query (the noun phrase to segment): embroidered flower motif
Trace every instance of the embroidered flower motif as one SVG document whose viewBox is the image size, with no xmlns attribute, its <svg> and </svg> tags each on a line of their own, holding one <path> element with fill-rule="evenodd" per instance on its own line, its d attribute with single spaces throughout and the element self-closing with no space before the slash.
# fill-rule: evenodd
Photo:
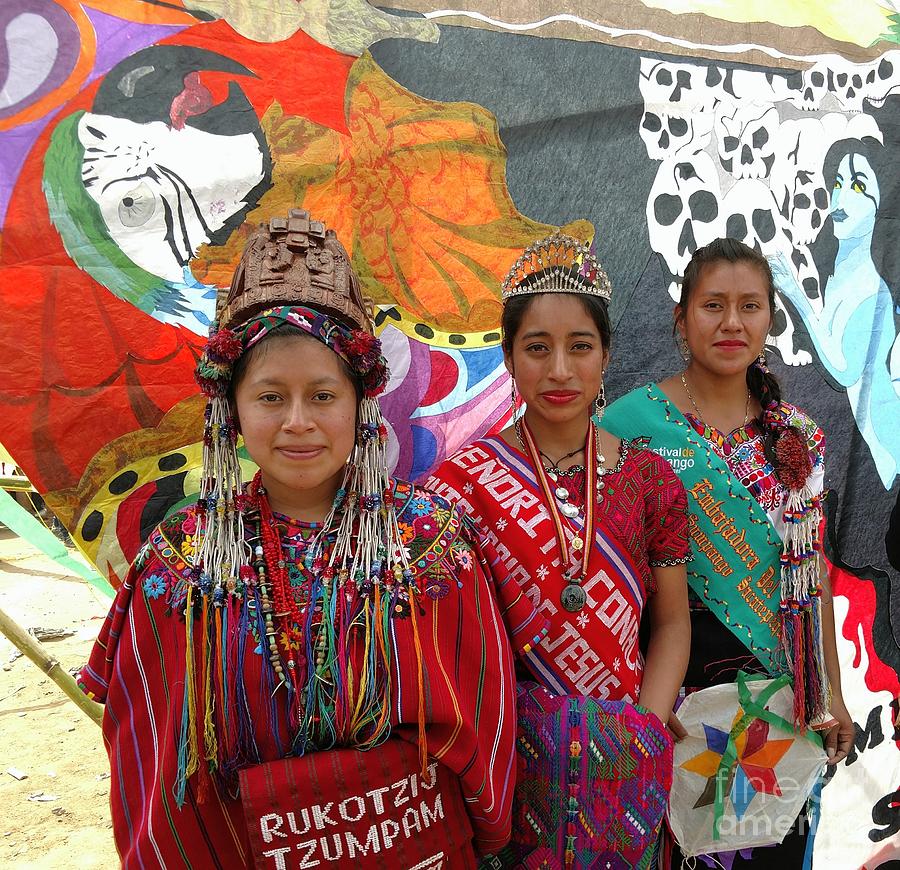
<svg viewBox="0 0 900 870">
<path fill-rule="evenodd" d="M 191 560 L 195 551 L 195 538 L 191 535 L 187 535 L 181 543 L 180 549 L 183 557 L 187 560 Z"/>
<path fill-rule="evenodd" d="M 432 516 L 435 522 L 441 526 L 445 525 L 450 520 L 451 512 L 445 508 L 435 507 L 432 511 Z"/>
<path fill-rule="evenodd" d="M 148 598 L 156 599 L 162 596 L 166 590 L 166 583 L 163 577 L 157 574 L 151 574 L 143 581 L 143 589 Z"/>
<path fill-rule="evenodd" d="M 589 620 L 587 614 L 583 612 L 578 614 L 577 619 L 578 626 L 583 629 L 587 627 Z"/>
<path fill-rule="evenodd" d="M 182 530 L 188 535 L 194 535 L 197 528 L 197 524 L 196 517 L 192 514 L 188 514 L 182 522 Z"/>
<path fill-rule="evenodd" d="M 502 517 L 497 520 L 496 524 L 496 528 L 500 531 L 504 531 L 508 525 L 508 521 Z"/>
<path fill-rule="evenodd" d="M 439 600 L 445 598 L 449 591 L 449 586 L 443 575 L 433 576 L 429 575 L 426 580 L 425 593 L 433 600 Z"/>
<path fill-rule="evenodd" d="M 616 673 L 617 672 L 619 671 L 621 666 L 621 662 L 619 658 L 618 657 L 614 659 L 613 664 L 613 669 Z"/>
<path fill-rule="evenodd" d="M 745 443 L 740 445 L 735 449 L 733 454 L 735 461 L 746 462 L 752 461 L 755 457 L 756 451 L 753 444 L 749 443 Z"/>
<path fill-rule="evenodd" d="M 469 483 L 465 483 L 463 487 L 463 490 L 465 494 L 472 494 L 473 492 L 473 484 Z"/>
<path fill-rule="evenodd" d="M 303 633 L 300 627 L 295 624 L 283 630 L 280 634 L 280 640 L 282 647 L 286 650 L 299 650 L 303 642 Z"/>
<path fill-rule="evenodd" d="M 546 579 L 549 574 L 549 570 L 546 565 L 541 564 L 536 571 L 537 577 L 542 581 Z"/>
<path fill-rule="evenodd" d="M 411 500 L 408 508 L 413 515 L 417 517 L 423 516 L 431 512 L 431 505 L 428 499 L 420 497 L 416 497 Z"/>
<path fill-rule="evenodd" d="M 413 524 L 400 521 L 398 521 L 398 526 L 401 536 L 401 540 L 405 543 L 410 541 L 417 535 Z"/>
<path fill-rule="evenodd" d="M 404 597 L 398 596 L 398 597 L 393 607 L 393 616 L 397 618 L 408 618 L 411 614 L 411 607 L 409 601 Z"/>
<path fill-rule="evenodd" d="M 462 569 L 467 570 L 471 569 L 473 562 L 472 552 L 468 546 L 461 546 L 453 549 L 453 555 L 456 562 Z"/>
<path fill-rule="evenodd" d="M 287 564 L 287 571 L 289 580 L 292 587 L 297 587 L 302 585 L 303 581 L 303 575 L 298 565 L 292 561 Z"/>
<path fill-rule="evenodd" d="M 149 540 L 148 542 L 144 544 L 138 552 L 135 561 L 135 568 L 139 571 L 144 568 L 152 551 Z"/>
<path fill-rule="evenodd" d="M 430 515 L 417 517 L 413 522 L 413 526 L 417 534 L 428 539 L 433 539 L 438 529 L 438 526 Z"/>
<path fill-rule="evenodd" d="M 406 546 L 404 546 L 395 549 L 394 555 L 396 559 L 401 560 L 405 557 L 408 561 L 413 559 L 410 549 Z M 415 534 L 413 529 L 412 538 Z"/>
</svg>

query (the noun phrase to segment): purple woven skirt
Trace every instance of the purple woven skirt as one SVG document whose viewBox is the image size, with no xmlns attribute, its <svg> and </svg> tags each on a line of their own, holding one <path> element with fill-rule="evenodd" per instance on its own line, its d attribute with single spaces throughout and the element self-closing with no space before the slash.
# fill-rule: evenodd
<svg viewBox="0 0 900 870">
<path fill-rule="evenodd" d="M 518 686 L 517 779 L 513 811 L 513 833 L 510 847 L 504 851 L 502 865 L 532 868 L 647 868 L 651 865 L 672 782 L 673 742 L 657 715 L 625 702 L 602 701 L 582 696 L 555 696 L 536 683 L 522 682 Z"/>
</svg>

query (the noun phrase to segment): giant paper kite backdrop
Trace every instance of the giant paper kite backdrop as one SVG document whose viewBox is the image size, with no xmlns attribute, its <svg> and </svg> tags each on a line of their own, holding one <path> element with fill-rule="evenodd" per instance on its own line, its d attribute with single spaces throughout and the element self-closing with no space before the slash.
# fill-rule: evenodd
<svg viewBox="0 0 900 870">
<path fill-rule="evenodd" d="M 195 492 L 201 406 L 191 375 L 219 286 L 228 280 L 249 226 L 299 203 L 336 228 L 378 309 L 378 325 L 395 377 L 383 403 L 393 432 L 391 459 L 400 475 L 420 477 L 458 446 L 508 420 L 508 383 L 499 346 L 499 280 L 524 244 L 558 226 L 593 242 L 613 282 L 614 347 L 608 387 L 614 397 L 679 365 L 670 339 L 672 302 L 691 251 L 720 234 L 736 235 L 773 259 L 781 289 L 770 357 L 790 396 L 822 424 L 828 436 L 828 541 L 846 696 L 858 729 L 853 753 L 824 787 L 814 865 L 874 868 L 900 859 L 900 578 L 887 562 L 883 536 L 900 488 L 900 344 L 898 340 L 900 93 L 900 16 L 890 0 L 622 0 L 618 3 L 464 0 L 446 7 L 423 0 L 390 0 L 377 9 L 363 0 L 4 0 L 0 15 L 0 438 L 100 570 L 116 585 L 150 527 Z"/>
</svg>

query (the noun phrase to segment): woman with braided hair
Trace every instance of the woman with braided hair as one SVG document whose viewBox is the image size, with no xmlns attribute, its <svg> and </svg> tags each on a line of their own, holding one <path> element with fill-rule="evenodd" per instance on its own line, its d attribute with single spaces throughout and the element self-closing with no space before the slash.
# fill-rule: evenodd
<svg viewBox="0 0 900 870">
<path fill-rule="evenodd" d="M 509 643 L 478 544 L 458 510 L 429 491 L 387 476 L 384 451 L 387 434 L 376 399 L 387 383 L 388 370 L 346 252 L 332 232 L 298 209 L 252 235 L 228 292 L 224 293 L 196 376 L 207 398 L 201 490 L 196 506 L 172 515 L 154 530 L 122 585 L 81 680 L 84 690 L 106 705 L 103 728 L 112 768 L 111 804 L 115 841 L 125 867 L 319 867 L 474 868 L 477 853 L 495 851 L 509 839 L 514 722 L 514 681 Z M 242 485 L 237 434 L 259 469 L 249 485 Z"/>
<path fill-rule="evenodd" d="M 624 437 L 638 437 L 670 462 L 688 491 L 693 556 L 688 565 L 692 632 L 691 653 L 684 685 L 687 691 L 735 681 L 739 672 L 774 675 L 789 672 L 793 680 L 795 728 L 823 727 L 830 765 L 846 757 L 855 730 L 842 698 L 831 599 L 820 559 L 820 500 L 824 476 L 824 436 L 817 424 L 796 406 L 782 400 L 779 384 L 765 366 L 764 345 L 774 314 L 775 286 L 768 260 L 739 241 L 722 237 L 697 250 L 686 268 L 679 301 L 674 310 L 674 335 L 686 364 L 682 373 L 637 389 L 612 404 L 605 418 L 610 430 Z M 796 828 L 781 845 L 778 860 L 785 866 L 803 866 L 805 833 Z M 753 608 L 729 578 L 749 578 L 754 593 Z M 753 866 L 753 859 L 737 856 L 733 868 Z M 685 732 L 674 715 L 668 723 L 679 737 Z M 757 859 L 771 862 L 775 856 L 766 848 Z"/>
</svg>

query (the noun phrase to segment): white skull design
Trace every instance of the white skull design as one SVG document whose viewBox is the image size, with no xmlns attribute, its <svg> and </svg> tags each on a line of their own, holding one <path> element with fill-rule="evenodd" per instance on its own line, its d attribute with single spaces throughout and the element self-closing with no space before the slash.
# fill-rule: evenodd
<svg viewBox="0 0 900 870">
<path fill-rule="evenodd" d="M 646 146 L 648 155 L 652 160 L 662 160 L 671 158 L 677 155 L 689 155 L 703 150 L 710 142 L 713 124 L 713 113 L 709 111 L 702 111 L 684 116 L 652 111 L 648 108 L 643 115 L 639 132 Z"/>
<path fill-rule="evenodd" d="M 657 113 L 663 112 L 679 114 L 685 117 L 692 112 L 712 109 L 721 91 L 722 75 L 716 68 L 684 63 L 673 63 L 642 57 L 640 69 L 639 87 L 646 109 Z"/>
<path fill-rule="evenodd" d="M 880 59 L 872 63 L 864 78 L 865 95 L 869 104 L 877 108 L 882 106 L 887 97 L 900 91 L 900 51 L 891 51 L 885 53 Z"/>
<path fill-rule="evenodd" d="M 829 94 L 829 67 L 823 62 L 818 62 L 811 67 L 801 72 L 801 85 L 799 96 L 795 96 L 793 101 L 795 105 L 802 109 L 809 111 L 819 110 L 823 99 Z"/>
<path fill-rule="evenodd" d="M 648 199 L 647 216 L 651 247 L 660 256 L 666 267 L 669 294 L 676 302 L 680 295 L 680 281 L 687 263 L 697 247 L 707 244 L 721 234 L 720 208 L 721 190 L 719 175 L 713 158 L 705 152 L 699 152 L 686 161 L 666 160 L 660 165 Z"/>
<path fill-rule="evenodd" d="M 831 69 L 829 83 L 831 92 L 835 95 L 842 109 L 849 113 L 860 113 L 863 109 L 863 100 L 866 94 L 864 90 L 864 77 L 873 72 L 871 64 L 863 66 L 843 62 Z"/>
<path fill-rule="evenodd" d="M 736 181 L 724 196 L 720 215 L 726 236 L 737 239 L 767 256 L 777 251 L 791 248 L 785 233 L 786 223 L 778 210 L 770 189 L 762 180 L 748 178 Z"/>
<path fill-rule="evenodd" d="M 716 121 L 717 145 L 720 161 L 724 169 L 739 179 L 764 178 L 768 176 L 774 160 L 775 141 L 778 124 L 778 113 L 775 107 L 751 103 L 739 105 L 720 103 L 716 110 Z"/>
</svg>

